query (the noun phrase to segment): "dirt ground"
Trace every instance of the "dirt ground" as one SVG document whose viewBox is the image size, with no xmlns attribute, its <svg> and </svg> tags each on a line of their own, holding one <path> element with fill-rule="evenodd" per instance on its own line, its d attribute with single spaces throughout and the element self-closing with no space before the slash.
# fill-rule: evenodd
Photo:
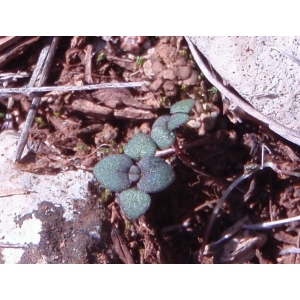
<svg viewBox="0 0 300 300">
<path fill-rule="evenodd" d="M 31 161 L 22 161 L 16 166 L 26 172 L 42 174 L 55 174 L 69 170 L 83 169 L 91 172 L 98 161 L 111 153 L 122 153 L 127 141 L 139 132 L 149 133 L 153 123 L 158 116 L 168 113 L 170 106 L 180 100 L 191 98 L 196 102 L 189 124 L 177 130 L 177 143 L 184 148 L 180 156 L 171 151 L 162 157 L 173 166 L 177 178 L 169 188 L 159 193 L 151 195 L 152 203 L 146 214 L 135 221 L 127 220 L 119 207 L 116 194 L 104 190 L 96 180 L 89 182 L 89 201 L 77 201 L 77 215 L 72 221 L 66 221 L 63 216 L 63 208 L 46 201 L 42 202 L 32 214 L 42 221 L 41 242 L 37 245 L 29 245 L 22 256 L 21 263 L 226 263 L 284 263 L 299 263 L 299 254 L 286 252 L 283 256 L 281 249 L 299 248 L 299 224 L 294 222 L 266 230 L 231 229 L 240 221 L 247 224 L 278 220 L 299 215 L 300 179 L 294 176 L 279 175 L 270 168 L 263 169 L 243 181 L 230 193 L 218 214 L 207 243 L 218 241 L 226 230 L 234 231 L 231 237 L 218 243 L 202 256 L 199 252 L 211 214 L 217 202 L 232 183 L 245 172 L 244 167 L 253 163 L 260 164 L 262 143 L 273 152 L 266 154 L 265 161 L 273 161 L 280 170 L 299 171 L 300 152 L 298 147 L 286 141 L 258 123 L 245 120 L 241 123 L 231 122 L 228 110 L 223 105 L 220 94 L 206 79 L 197 66 L 184 39 L 180 37 L 65 37 L 60 39 L 45 86 L 81 86 L 87 84 L 149 81 L 149 86 L 133 88 L 107 88 L 94 91 L 48 92 L 43 94 L 28 140 L 33 149 Z M 0 79 L 9 87 L 21 87 L 27 84 L 47 38 L 25 38 L 14 41 L 10 46 L 3 47 L 3 37 L 0 41 L 0 73 L 12 73 L 21 75 L 15 81 Z M 8 109 L 7 97 L 1 96 L 0 110 L 2 130 L 12 127 L 21 131 L 32 101 L 30 96 L 16 94 L 14 104 Z M 10 113 L 14 121 L 5 119 L 5 113 Z M 32 218 L 30 214 L 20 219 L 20 223 L 27 218 Z"/>
</svg>

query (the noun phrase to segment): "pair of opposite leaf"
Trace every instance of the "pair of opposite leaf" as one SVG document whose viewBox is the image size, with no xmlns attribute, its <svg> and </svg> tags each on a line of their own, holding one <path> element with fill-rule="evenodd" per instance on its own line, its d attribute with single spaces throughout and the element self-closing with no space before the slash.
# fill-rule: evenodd
<svg viewBox="0 0 300 300">
<path fill-rule="evenodd" d="M 170 111 L 171 115 L 161 116 L 154 122 L 150 136 L 142 133 L 135 135 L 124 148 L 124 154 L 114 154 L 106 157 L 97 164 L 94 169 L 94 174 L 97 180 L 101 183 L 103 187 L 114 192 L 120 192 L 119 198 L 121 207 L 126 216 L 130 219 L 136 219 L 145 213 L 148 209 L 152 200 L 148 194 L 162 191 L 170 185 L 175 179 L 175 174 L 171 166 L 162 159 L 154 156 L 156 152 L 157 148 L 165 149 L 171 146 L 175 140 L 175 133 L 172 131 L 189 120 L 188 114 L 191 110 L 194 104 L 193 100 L 189 99 L 180 101 L 173 105 Z M 131 186 L 136 182 L 136 187 Z M 133 161 L 138 161 L 136 165 Z"/>
</svg>

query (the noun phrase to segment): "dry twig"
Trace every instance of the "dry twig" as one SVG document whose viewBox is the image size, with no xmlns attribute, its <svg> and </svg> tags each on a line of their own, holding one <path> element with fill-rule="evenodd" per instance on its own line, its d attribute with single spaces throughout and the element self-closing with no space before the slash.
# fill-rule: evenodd
<svg viewBox="0 0 300 300">
<path fill-rule="evenodd" d="M 43 67 L 41 71 L 41 75 L 39 80 L 37 84 L 38 86 L 42 86 L 45 82 L 48 76 L 50 69 L 58 43 L 60 38 L 58 37 L 54 37 L 51 43 L 44 47 L 40 55 L 39 60 L 37 66 L 39 69 L 42 64 Z M 33 123 L 40 100 L 40 97 L 35 97 L 32 102 L 31 108 L 27 116 L 25 124 L 18 143 L 16 153 L 16 157 L 15 161 L 20 161 L 20 159 L 27 141 L 29 135 L 29 131 Z M 37 78 L 39 71 L 33 73 L 33 77 Z M 33 80 L 30 80 L 30 84 L 34 84 Z"/>
</svg>

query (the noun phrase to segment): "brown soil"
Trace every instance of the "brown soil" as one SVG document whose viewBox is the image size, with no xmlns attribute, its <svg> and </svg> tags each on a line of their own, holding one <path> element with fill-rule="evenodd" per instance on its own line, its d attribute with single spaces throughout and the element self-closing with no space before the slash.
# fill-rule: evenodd
<svg viewBox="0 0 300 300">
<path fill-rule="evenodd" d="M 75 169 L 93 170 L 94 165 L 103 157 L 113 153 L 122 153 L 124 146 L 133 135 L 139 132 L 149 133 L 152 124 L 158 116 L 168 113 L 170 105 L 182 99 L 193 98 L 198 104 L 191 117 L 194 123 L 214 110 L 219 113 L 215 123 L 198 126 L 186 126 L 177 131 L 177 140 L 180 145 L 193 145 L 180 156 L 170 154 L 163 157 L 173 166 L 176 173 L 176 182 L 163 192 L 151 195 L 152 203 L 146 214 L 135 221 L 128 221 L 118 206 L 115 194 L 104 194 L 104 190 L 96 181 L 90 182 L 90 199 L 86 202 L 78 202 L 78 216 L 72 221 L 64 221 L 63 209 L 44 201 L 34 213 L 43 223 L 40 243 L 36 246 L 29 246 L 22 258 L 23 263 L 199 263 L 199 251 L 209 219 L 216 202 L 236 178 L 243 174 L 245 165 L 260 163 L 262 142 L 272 150 L 265 160 L 274 162 L 280 169 L 298 171 L 300 158 L 299 147 L 287 142 L 260 125 L 245 120 L 241 123 L 232 123 L 224 112 L 221 97 L 201 74 L 190 54 L 184 39 L 177 37 L 79 37 L 65 38 L 60 41 L 46 86 L 59 85 L 64 86 L 103 83 L 149 81 L 152 85 L 139 88 L 73 92 L 51 92 L 43 94 L 34 124 L 30 132 L 29 142 L 36 147 L 33 162 L 20 164 L 23 170 L 43 174 Z M 219 213 L 209 238 L 209 243 L 220 239 L 222 233 L 247 216 L 247 222 L 258 223 L 264 221 L 276 220 L 299 215 L 300 179 L 290 176 L 280 176 L 267 167 L 245 180 L 228 196 Z M 227 241 L 210 254 L 201 258 L 202 263 L 236 262 L 241 263 L 299 263 L 299 254 L 280 255 L 279 251 L 284 248 L 299 246 L 299 227 L 297 223 L 289 224 L 263 231 L 252 231 L 240 229 L 234 237 L 238 243 L 244 242 L 251 244 L 242 254 L 234 254 Z M 1 72 L 32 72 L 46 38 L 36 40 L 18 40 L 9 46 L 10 52 L 26 42 L 26 49 L 19 51 L 1 66 Z M 10 112 L 15 120 L 15 127 L 20 130 L 30 108 L 30 97 L 18 94 Z M 28 77 L 9 82 L 9 87 L 20 87 L 26 85 Z M 7 100 L 1 97 L 0 112 L 6 113 Z M 0 58 L 8 52 L 7 48 L 0 48 Z M 208 102 L 209 111 L 202 110 Z M 231 260 L 224 260 L 229 254 Z"/>
</svg>

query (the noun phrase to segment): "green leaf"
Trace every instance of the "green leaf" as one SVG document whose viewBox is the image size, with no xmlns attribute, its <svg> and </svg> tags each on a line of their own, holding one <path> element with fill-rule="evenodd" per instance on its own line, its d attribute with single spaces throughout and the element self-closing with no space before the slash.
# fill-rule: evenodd
<svg viewBox="0 0 300 300">
<path fill-rule="evenodd" d="M 183 124 L 184 124 L 189 121 L 190 118 L 188 114 L 184 113 L 176 113 L 172 115 L 169 122 L 168 123 L 168 129 L 171 130 L 175 130 L 173 129 L 177 128 Z"/>
<path fill-rule="evenodd" d="M 147 157 L 154 156 L 156 151 L 157 147 L 154 141 L 153 141 L 149 135 L 142 133 L 135 135 L 128 143 L 125 147 L 124 149 L 124 153 L 133 159 L 138 160 L 142 158 Z"/>
<path fill-rule="evenodd" d="M 129 178 L 131 182 L 135 182 L 140 179 L 141 173 L 140 169 L 135 165 L 133 165 L 130 167 L 129 174 Z"/>
<path fill-rule="evenodd" d="M 110 190 L 114 192 L 119 192 L 125 190 L 129 188 L 131 184 L 128 173 L 130 168 L 133 164 L 132 160 L 127 156 L 123 154 L 114 154 L 108 156 L 104 158 L 99 162 L 98 162 L 94 168 L 94 174 L 96 178 L 101 184 L 105 188 Z"/>
<path fill-rule="evenodd" d="M 178 102 L 171 106 L 170 112 L 171 114 L 180 113 L 184 113 L 188 114 L 192 109 L 194 105 L 194 100 L 192 99 L 185 99 L 187 100 L 182 100 Z"/>
<path fill-rule="evenodd" d="M 138 189 L 133 188 L 124 191 L 120 193 L 119 198 L 121 207 L 126 216 L 130 219 L 136 219 L 140 217 L 142 215 L 149 209 L 151 201 L 151 197 L 146 193 Z"/>
<path fill-rule="evenodd" d="M 158 146 L 161 149 L 165 149 L 169 147 L 173 144 L 175 140 L 175 136 L 174 132 L 173 132 L 168 129 L 168 123 L 170 120 L 171 116 L 167 115 L 166 115 L 159 117 L 154 123 L 151 132 L 151 137 Z"/>
<path fill-rule="evenodd" d="M 139 189 L 147 193 L 153 193 L 161 191 L 167 188 L 175 179 L 175 174 L 171 166 L 162 159 L 157 157 L 149 157 L 141 160 L 138 164 L 139 169 L 140 169 L 142 174 L 137 186 Z"/>
</svg>

